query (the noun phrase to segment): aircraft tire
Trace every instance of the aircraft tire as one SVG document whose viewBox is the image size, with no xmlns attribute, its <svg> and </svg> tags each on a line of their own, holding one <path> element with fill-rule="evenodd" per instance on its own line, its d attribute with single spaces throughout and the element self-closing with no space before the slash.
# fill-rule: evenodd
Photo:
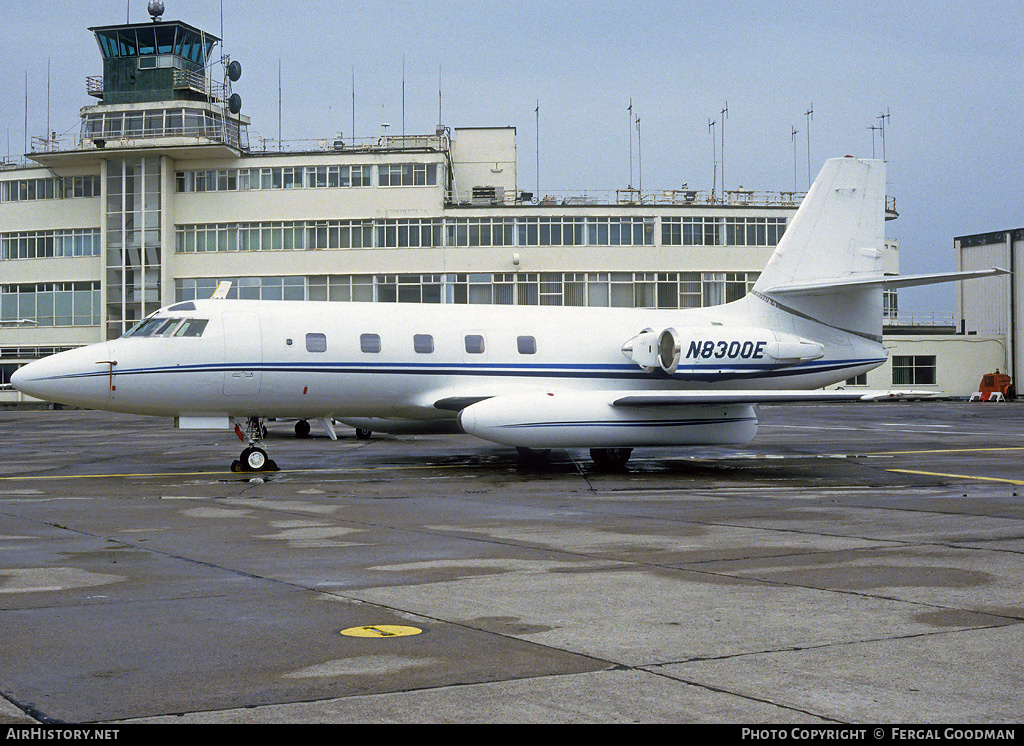
<svg viewBox="0 0 1024 746">
<path fill-rule="evenodd" d="M 268 469 L 270 463 L 266 451 L 261 448 L 255 447 L 250 447 L 243 450 L 240 459 L 241 466 L 244 471 L 262 471 Z"/>
<path fill-rule="evenodd" d="M 297 438 L 307 438 L 310 433 L 310 425 L 308 421 L 304 420 L 298 420 L 295 425 L 295 434 Z"/>
<path fill-rule="evenodd" d="M 369 430 L 362 429 L 360 428 L 356 428 L 355 431 L 357 439 L 366 440 L 370 438 L 373 433 Z"/>
<path fill-rule="evenodd" d="M 624 467 L 631 455 L 632 448 L 595 448 L 590 450 L 591 457 L 598 468 L 607 469 L 618 469 Z"/>
</svg>

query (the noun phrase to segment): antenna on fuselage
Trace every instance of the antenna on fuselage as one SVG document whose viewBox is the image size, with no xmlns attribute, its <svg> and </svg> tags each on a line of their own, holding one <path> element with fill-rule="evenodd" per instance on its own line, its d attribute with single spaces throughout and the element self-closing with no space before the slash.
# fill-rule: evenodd
<svg viewBox="0 0 1024 746">
<path fill-rule="evenodd" d="M 226 280 L 219 283 L 211 297 L 211 299 L 226 299 L 233 283 L 229 280 Z"/>
</svg>

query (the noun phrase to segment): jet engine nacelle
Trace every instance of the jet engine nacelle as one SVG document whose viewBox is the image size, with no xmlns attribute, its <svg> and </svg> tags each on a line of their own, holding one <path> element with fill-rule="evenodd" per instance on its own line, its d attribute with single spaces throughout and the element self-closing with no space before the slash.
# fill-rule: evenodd
<svg viewBox="0 0 1024 746">
<path fill-rule="evenodd" d="M 646 446 L 707 444 L 734 445 L 748 443 L 757 432 L 757 421 L 752 406 L 747 404 L 714 404 L 647 406 L 620 406 L 613 401 L 626 392 L 561 392 L 557 391 L 501 395 L 471 405 L 459 412 L 458 423 L 463 431 L 480 438 L 505 445 L 537 449 L 564 448 L 612 448 Z"/>
<path fill-rule="evenodd" d="M 650 374 L 659 369 L 671 376 L 682 363 L 693 366 L 713 365 L 757 364 L 763 367 L 783 367 L 819 359 L 824 355 L 824 345 L 797 336 L 758 327 L 737 327 L 710 326 L 685 328 L 680 331 L 670 327 L 658 330 L 649 328 L 627 341 L 622 348 L 623 354 Z"/>
</svg>

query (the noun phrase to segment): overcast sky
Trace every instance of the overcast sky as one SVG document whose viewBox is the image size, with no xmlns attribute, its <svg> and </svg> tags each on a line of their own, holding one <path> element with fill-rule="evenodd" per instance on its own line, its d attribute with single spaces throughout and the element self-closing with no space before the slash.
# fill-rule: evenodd
<svg viewBox="0 0 1024 746">
<path fill-rule="evenodd" d="M 473 0 L 265 2 L 261 0 L 166 0 L 165 20 L 181 20 L 220 36 L 223 4 L 223 52 L 242 62 L 243 76 L 234 86 L 252 123 L 250 134 L 278 137 L 278 67 L 283 81 L 283 139 L 351 137 L 353 77 L 355 92 L 355 136 L 379 135 L 384 121 L 392 134 L 402 133 L 403 71 L 406 133 L 434 132 L 440 87 L 442 123 L 449 126 L 516 126 L 520 189 L 545 193 L 624 188 L 631 181 L 647 190 L 688 187 L 710 191 L 713 185 L 762 191 L 804 190 L 825 159 L 838 155 L 881 156 L 883 122 L 890 195 L 895 197 L 901 218 L 886 227 L 899 242 L 903 274 L 954 269 L 953 236 L 1022 227 L 1024 15 L 1018 2 L 887 1 L 831 2 L 714 2 Z M 99 51 L 88 26 L 147 21 L 146 0 L 78 0 L 72 3 L 7 0 L 1 6 L 5 79 L 0 105 L 8 153 L 22 153 L 25 136 L 25 74 L 28 78 L 28 135 L 42 135 L 49 126 L 59 133 L 77 133 L 80 107 L 97 103 L 85 92 L 85 77 L 102 73 Z M 901 308 L 951 314 L 952 291 L 933 289 L 901 290 Z M 641 120 L 639 138 L 627 107 Z M 716 120 L 714 149 L 708 120 Z M 539 175 L 536 167 L 539 105 Z"/>
</svg>

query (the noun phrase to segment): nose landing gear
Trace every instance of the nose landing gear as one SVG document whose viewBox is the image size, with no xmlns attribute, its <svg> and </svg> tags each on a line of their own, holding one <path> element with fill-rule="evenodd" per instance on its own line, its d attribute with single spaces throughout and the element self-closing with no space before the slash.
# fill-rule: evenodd
<svg viewBox="0 0 1024 746">
<path fill-rule="evenodd" d="M 260 444 L 268 431 L 259 417 L 251 417 L 247 419 L 244 432 L 240 426 L 236 423 L 235 430 L 236 435 L 247 444 L 241 453 L 239 459 L 232 462 L 231 467 L 231 472 L 244 472 L 277 471 L 278 467 L 275 461 L 269 458 L 267 452 Z"/>
</svg>

